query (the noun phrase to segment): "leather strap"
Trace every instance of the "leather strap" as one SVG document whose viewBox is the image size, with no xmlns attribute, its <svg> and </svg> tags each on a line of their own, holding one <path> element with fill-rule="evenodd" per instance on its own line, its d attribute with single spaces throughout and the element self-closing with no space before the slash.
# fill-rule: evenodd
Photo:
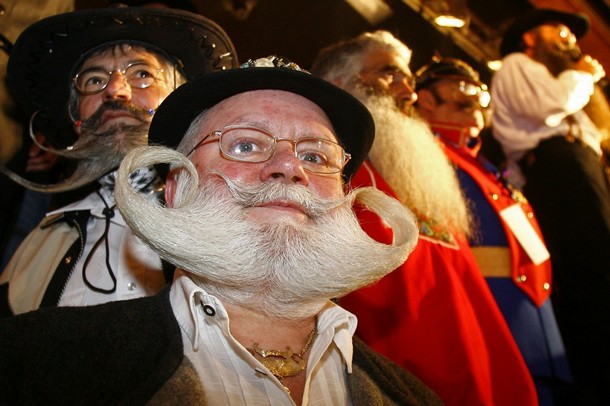
<svg viewBox="0 0 610 406">
<path fill-rule="evenodd" d="M 87 235 L 87 223 L 90 217 L 90 210 L 78 210 L 76 211 L 68 211 L 41 226 L 43 228 L 59 223 L 64 222 L 76 229 L 79 235 L 77 239 L 70 247 L 57 267 L 51 279 L 41 302 L 40 307 L 54 307 L 58 305 L 60 299 L 66 284 L 70 276 L 83 253 Z"/>
</svg>

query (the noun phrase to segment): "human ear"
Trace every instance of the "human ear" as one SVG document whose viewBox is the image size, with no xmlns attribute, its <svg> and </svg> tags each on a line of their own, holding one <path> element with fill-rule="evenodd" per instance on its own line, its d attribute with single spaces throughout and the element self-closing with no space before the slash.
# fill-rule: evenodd
<svg viewBox="0 0 610 406">
<path fill-rule="evenodd" d="M 166 178 L 165 185 L 165 200 L 167 207 L 173 207 L 173 203 L 176 190 L 176 176 L 179 170 L 175 169 L 172 169 L 168 174 Z"/>
<path fill-rule="evenodd" d="M 534 47 L 536 37 L 535 32 L 530 30 L 522 35 L 522 41 L 526 48 L 530 48 Z"/>
</svg>

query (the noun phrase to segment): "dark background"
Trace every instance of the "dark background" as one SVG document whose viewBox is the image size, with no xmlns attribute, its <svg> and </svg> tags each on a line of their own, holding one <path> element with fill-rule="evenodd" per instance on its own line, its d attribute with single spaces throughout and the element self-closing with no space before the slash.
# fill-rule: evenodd
<svg viewBox="0 0 610 406">
<path fill-rule="evenodd" d="M 492 73 L 486 66 L 487 60 L 496 58 L 502 32 L 511 19 L 523 12 L 534 7 L 550 7 L 568 11 L 583 12 L 591 18 L 592 29 L 580 46 L 597 58 L 610 70 L 610 10 L 606 0 L 463 0 L 467 5 L 471 19 L 469 27 L 464 29 L 451 29 L 441 32 L 412 7 L 413 3 L 422 4 L 421 0 L 383 0 L 393 11 L 389 18 L 372 25 L 344 0 L 169 0 L 162 3 L 189 8 L 217 22 L 230 36 L 237 50 L 240 61 L 274 54 L 286 57 L 306 68 L 310 66 L 318 50 L 341 39 L 352 37 L 366 31 L 381 29 L 389 30 L 414 50 L 411 69 L 415 70 L 429 61 L 435 51 L 439 51 L 442 55 L 464 59 L 479 70 L 484 80 L 488 81 Z M 108 0 L 77 0 L 77 8 L 105 7 Z M 245 18 L 239 16 L 250 4 L 252 8 Z M 142 3 L 142 0 L 124 0 L 133 4 Z"/>
</svg>

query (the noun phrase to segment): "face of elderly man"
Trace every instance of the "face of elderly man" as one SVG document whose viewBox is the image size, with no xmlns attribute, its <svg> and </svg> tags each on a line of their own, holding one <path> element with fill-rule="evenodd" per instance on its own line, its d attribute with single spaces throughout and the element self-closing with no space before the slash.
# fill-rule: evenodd
<svg viewBox="0 0 610 406">
<path fill-rule="evenodd" d="M 124 126 L 136 126 L 150 123 L 154 111 L 173 89 L 174 84 L 170 77 L 171 72 L 167 72 L 169 65 L 165 63 L 155 54 L 141 47 L 124 44 L 111 47 L 88 58 L 80 68 L 74 82 L 79 94 L 77 115 L 83 126 L 98 134 Z M 75 131 L 80 135 L 83 129 L 80 125 L 75 125 Z"/>
<path fill-rule="evenodd" d="M 208 112 L 208 119 L 200 130 L 198 142 L 210 133 L 228 126 L 253 126 L 265 130 L 276 137 L 295 141 L 304 138 L 315 137 L 337 142 L 332 125 L 324 112 L 316 104 L 301 96 L 288 92 L 276 90 L 257 90 L 236 95 L 221 102 Z M 304 168 L 303 161 L 295 156 L 290 142 L 278 141 L 274 155 L 265 162 L 255 163 L 234 161 L 223 156 L 216 138 L 209 142 L 205 142 L 196 148 L 189 157 L 204 180 L 211 171 L 217 172 L 241 184 L 254 186 L 267 182 L 275 182 L 287 185 L 298 185 L 306 187 L 316 196 L 327 199 L 337 199 L 344 195 L 340 173 L 328 174 L 313 173 Z M 279 217 L 292 219 L 299 222 L 305 222 L 309 219 L 302 207 L 292 202 L 277 200 L 246 209 L 250 218 L 263 222 L 271 222 Z M 173 203 L 174 185 L 173 179 L 168 179 L 166 197 L 169 205 Z"/>
</svg>

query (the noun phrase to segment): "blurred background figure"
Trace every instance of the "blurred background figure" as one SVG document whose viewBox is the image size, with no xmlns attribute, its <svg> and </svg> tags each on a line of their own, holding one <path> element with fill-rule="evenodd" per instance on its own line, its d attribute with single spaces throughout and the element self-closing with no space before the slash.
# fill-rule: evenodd
<svg viewBox="0 0 610 406">
<path fill-rule="evenodd" d="M 55 160 L 54 154 L 44 154 L 36 147 L 30 149 L 31 143 L 28 137 L 23 137 L 23 132 L 28 130 L 22 125 L 27 119 L 21 114 L 7 88 L 6 73 L 9 56 L 14 43 L 21 32 L 31 24 L 43 18 L 57 14 L 73 11 L 75 0 L 9 0 L 0 2 L 0 129 L 0 166 L 8 166 L 14 170 L 36 176 L 40 179 L 46 179 L 54 174 L 46 172 L 52 165 Z M 19 243 L 40 220 L 45 212 L 50 200 L 49 196 L 38 192 L 28 191 L 5 176 L 0 175 L 0 273 Z M 4 258 L 2 254 L 9 252 Z"/>
<path fill-rule="evenodd" d="M 582 53 L 576 41 L 590 29 L 587 16 L 548 9 L 538 9 L 520 16 L 506 31 L 501 46 L 503 58 L 502 68 L 494 75 L 491 88 L 493 112 L 492 129 L 513 167 L 521 170 L 525 180 L 524 191 L 536 212 L 553 264 L 553 303 L 576 382 L 590 390 L 600 404 L 610 404 L 610 313 L 610 190 L 602 159 L 601 143 L 608 134 L 605 129 L 610 121 L 610 111 L 605 97 L 596 97 L 596 84 L 605 74 L 603 67 L 596 59 Z"/>
<path fill-rule="evenodd" d="M 480 81 L 479 73 L 461 59 L 436 57 L 416 72 L 417 110 L 430 125 L 433 132 L 443 144 L 447 155 L 456 167 L 459 180 L 472 209 L 475 230 L 469 240 L 474 255 L 509 326 L 536 384 L 540 405 L 568 404 L 568 388 L 571 377 L 565 351 L 549 297 L 551 292 L 551 263 L 532 208 L 523 195 L 503 177 L 502 173 L 479 153 L 482 141 L 479 136 L 485 124 L 485 113 L 490 101 L 490 96 L 486 85 Z"/>
<path fill-rule="evenodd" d="M 341 299 L 340 303 L 358 316 L 358 335 L 374 348 L 408 370 L 412 371 L 439 394 L 447 405 L 485 404 L 502 405 L 537 405 L 537 397 L 531 376 L 471 252 L 466 239 L 471 230 L 470 214 L 453 168 L 425 121 L 414 116 L 415 78 L 410 69 L 411 49 L 387 31 L 375 31 L 332 45 L 320 51 L 312 67 L 312 72 L 347 90 L 365 103 L 375 119 L 376 137 L 367 160 L 351 180 L 351 187 L 374 186 L 397 198 L 417 215 L 420 235 L 417 247 L 403 265 L 374 285 L 355 292 Z M 392 233 L 382 221 L 363 210 L 359 215 L 362 226 L 370 235 L 382 241 L 392 241 Z"/>
</svg>

